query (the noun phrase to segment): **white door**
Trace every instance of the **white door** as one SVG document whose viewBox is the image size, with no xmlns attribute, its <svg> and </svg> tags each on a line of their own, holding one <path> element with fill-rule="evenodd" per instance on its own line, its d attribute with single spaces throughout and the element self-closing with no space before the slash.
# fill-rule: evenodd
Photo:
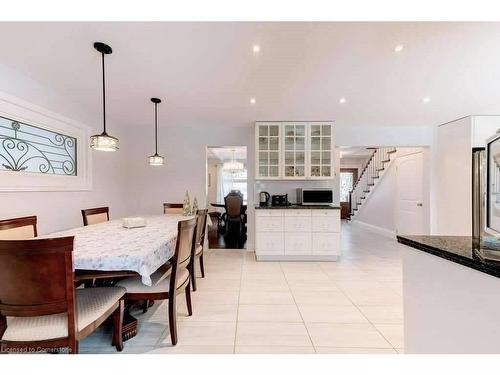
<svg viewBox="0 0 500 375">
<path fill-rule="evenodd" d="M 397 194 L 396 217 L 396 230 L 398 234 L 418 235 L 425 234 L 423 196 L 423 152 L 419 152 L 397 158 Z"/>
</svg>

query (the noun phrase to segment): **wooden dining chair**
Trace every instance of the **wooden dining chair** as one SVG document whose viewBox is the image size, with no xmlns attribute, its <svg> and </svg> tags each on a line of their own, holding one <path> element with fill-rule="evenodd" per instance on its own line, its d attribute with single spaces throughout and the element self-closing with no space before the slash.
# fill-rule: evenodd
<svg viewBox="0 0 500 375">
<path fill-rule="evenodd" d="M 62 238 L 23 240 L 0 240 L 0 350 L 4 352 L 35 352 L 43 350 L 58 351 L 62 348 L 68 348 L 69 353 L 78 353 L 78 342 L 90 334 L 111 315 L 113 315 L 114 330 L 112 343 L 120 352 L 123 347 L 121 336 L 123 318 L 124 302 L 122 298 L 126 289 L 117 287 L 82 289 L 74 289 L 73 264 L 72 256 L 74 237 L 60 237 Z"/>
<path fill-rule="evenodd" d="M 81 210 L 82 215 L 83 219 L 83 224 L 84 226 L 101 223 L 104 222 L 109 221 L 109 207 L 98 207 L 100 208 L 95 208 L 85 209 Z"/>
<path fill-rule="evenodd" d="M 183 210 L 183 204 L 181 203 L 164 203 L 163 206 L 164 210 L 164 214 L 182 214 Z"/>
<path fill-rule="evenodd" d="M 172 345 L 177 345 L 176 301 L 177 295 L 185 292 L 189 317 L 192 315 L 192 307 L 190 291 L 190 273 L 189 271 L 195 238 L 196 232 L 196 217 L 188 220 L 179 221 L 178 226 L 178 232 L 175 252 L 173 257 L 169 263 L 165 268 L 167 272 L 162 268 L 151 275 L 152 282 L 152 286 L 143 285 L 141 276 L 135 277 L 131 277 L 120 281 L 117 285 L 124 287 L 127 291 L 125 295 L 126 301 L 163 300 L 168 299 L 168 315 L 170 332 Z"/>
<path fill-rule="evenodd" d="M 29 216 L 23 217 L 10 219 L 0 220 L 0 240 L 17 240 L 28 239 L 37 237 L 37 216 Z"/>
<path fill-rule="evenodd" d="M 202 278 L 206 277 L 205 276 L 203 255 L 205 239 L 206 227 L 208 211 L 208 209 L 198 210 L 196 214 L 197 223 L 196 230 L 195 245 L 193 246 L 193 250 L 190 273 L 191 273 L 191 280 L 193 291 L 197 291 L 196 282 L 196 259 L 199 259 L 201 274 Z"/>
</svg>

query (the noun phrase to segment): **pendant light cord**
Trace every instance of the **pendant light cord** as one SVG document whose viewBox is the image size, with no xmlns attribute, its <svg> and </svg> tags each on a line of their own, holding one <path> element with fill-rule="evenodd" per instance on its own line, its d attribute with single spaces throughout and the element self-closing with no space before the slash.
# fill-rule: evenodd
<svg viewBox="0 0 500 375">
<path fill-rule="evenodd" d="M 157 133 L 158 129 L 157 118 L 157 103 L 153 103 L 155 104 L 155 155 L 157 155 L 158 141 Z"/>
<path fill-rule="evenodd" d="M 103 124 L 104 134 L 108 134 L 106 132 L 106 102 L 105 83 L 105 58 L 104 53 L 100 53 L 102 54 L 102 77 L 103 99 Z"/>
</svg>

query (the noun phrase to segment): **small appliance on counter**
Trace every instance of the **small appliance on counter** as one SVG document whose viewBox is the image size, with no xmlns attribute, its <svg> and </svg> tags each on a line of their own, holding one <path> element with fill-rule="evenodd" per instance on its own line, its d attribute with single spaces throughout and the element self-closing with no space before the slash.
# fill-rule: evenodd
<svg viewBox="0 0 500 375">
<path fill-rule="evenodd" d="M 270 202 L 271 197 L 269 193 L 264 191 L 259 193 L 259 203 L 260 207 L 265 207 L 269 205 L 269 200 Z"/>
<path fill-rule="evenodd" d="M 333 190 L 324 188 L 306 188 L 308 189 L 301 188 L 297 188 L 297 204 L 302 205 L 328 205 L 333 203 Z"/>
<path fill-rule="evenodd" d="M 281 194 L 279 195 L 272 195 L 272 206 L 288 206 L 290 205 L 288 201 L 288 194 Z"/>
<path fill-rule="evenodd" d="M 140 217 L 127 217 L 122 219 L 122 226 L 125 228 L 129 229 L 134 228 L 145 227 L 146 225 L 146 221 L 144 218 Z"/>
</svg>

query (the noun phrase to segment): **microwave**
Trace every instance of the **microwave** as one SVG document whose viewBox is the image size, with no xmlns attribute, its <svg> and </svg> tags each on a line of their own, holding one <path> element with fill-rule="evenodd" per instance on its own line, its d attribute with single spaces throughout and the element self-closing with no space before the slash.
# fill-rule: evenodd
<svg viewBox="0 0 500 375">
<path fill-rule="evenodd" d="M 301 188 L 297 188 L 297 204 L 306 205 L 328 205 L 333 203 L 333 189 L 317 188 L 311 188 L 305 189 Z"/>
</svg>

